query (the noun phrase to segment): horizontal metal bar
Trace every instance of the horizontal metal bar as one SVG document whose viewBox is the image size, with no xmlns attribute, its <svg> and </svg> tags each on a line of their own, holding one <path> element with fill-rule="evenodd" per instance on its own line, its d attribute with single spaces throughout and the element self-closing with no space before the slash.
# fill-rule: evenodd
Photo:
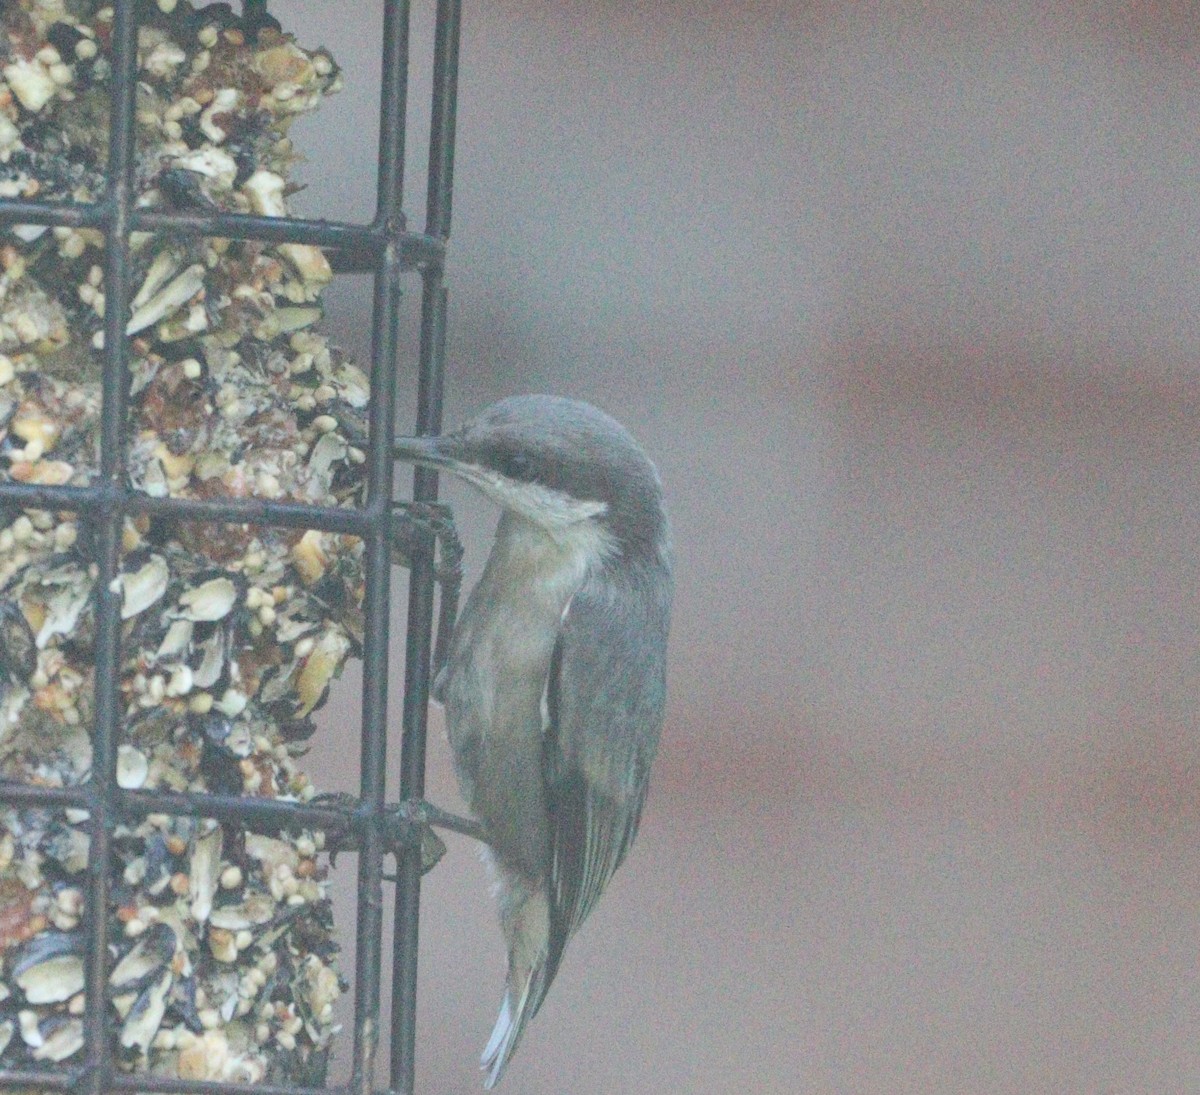
<svg viewBox="0 0 1200 1095">
<path fill-rule="evenodd" d="M 119 1073 L 112 1076 L 109 1085 L 112 1090 L 132 1091 L 168 1095 L 344 1095 L 347 1089 L 343 1087 L 317 1088 L 266 1083 L 253 1084 L 210 1081 L 189 1081 L 163 1075 L 141 1072 L 131 1074 Z"/>
<path fill-rule="evenodd" d="M 83 203 L 0 199 L 0 225 L 15 224 L 45 224 L 49 226 L 102 228 L 109 218 L 108 208 L 98 203 Z"/>
<path fill-rule="evenodd" d="M 228 213 L 187 213 L 140 210 L 131 217 L 133 230 L 192 236 L 213 236 L 275 242 L 303 243 L 317 246 L 375 252 L 381 250 L 385 242 L 371 226 L 325 220 Z"/>
<path fill-rule="evenodd" d="M 25 507 L 62 511 L 82 511 L 108 508 L 119 502 L 121 493 L 106 482 L 98 482 L 89 486 L 49 486 L 28 484 L 0 478 L 0 502 L 10 500 Z"/>
<path fill-rule="evenodd" d="M 129 216 L 130 230 L 186 236 L 202 236 L 275 242 L 303 243 L 333 250 L 360 254 L 365 269 L 373 269 L 376 257 L 393 243 L 397 246 L 401 267 L 409 269 L 443 263 L 446 249 L 445 241 L 423 233 L 397 232 L 373 225 L 315 219 L 224 213 L 209 214 L 135 210 Z M 51 226 L 104 228 L 112 215 L 103 204 L 0 199 L 0 224 L 46 224 Z"/>
<path fill-rule="evenodd" d="M 64 1070 L 60 1068 L 55 1070 L 21 1069 L 0 1069 L 0 1090 L 8 1089 L 35 1090 L 71 1091 L 81 1087 L 87 1072 L 87 1068 L 79 1068 Z"/>
<path fill-rule="evenodd" d="M 123 492 L 104 482 L 89 486 L 43 486 L 0 480 L 0 502 L 8 500 L 28 508 L 84 512 L 109 509 L 122 499 L 128 512 L 188 521 L 316 529 L 329 532 L 363 535 L 371 529 L 374 519 L 361 509 L 251 498 L 202 499 L 155 497 L 136 491 Z"/>
<path fill-rule="evenodd" d="M 106 511 L 124 500 L 125 511 L 187 522 L 311 529 L 344 535 L 365 536 L 371 532 L 376 519 L 365 510 L 253 499 L 217 499 L 155 498 L 139 492 L 125 493 L 103 481 L 89 487 L 32 485 L 0 480 L 0 504 L 9 501 L 26 508 L 89 514 Z M 452 624 L 461 574 L 454 564 L 440 572 L 435 572 L 435 580 L 447 590 L 446 607 Z M 411 548 L 407 541 L 399 539 L 393 524 L 393 544 L 403 548 Z"/>
<path fill-rule="evenodd" d="M 127 505 L 130 512 L 190 521 L 202 521 L 313 529 L 361 536 L 369 532 L 374 520 L 370 514 L 358 508 L 326 506 L 248 498 L 210 499 L 156 498 L 134 491 L 129 497 Z"/>
<path fill-rule="evenodd" d="M 233 823 L 258 822 L 282 829 L 301 827 L 337 834 L 362 829 L 371 807 L 351 798 L 352 806 L 336 807 L 314 805 L 286 800 L 191 792 L 192 793 L 137 790 L 117 790 L 115 807 L 124 817 L 142 817 L 159 812 L 173 816 L 208 817 Z M 407 844 L 410 833 L 432 826 L 486 842 L 486 834 L 478 822 L 450 813 L 422 799 L 410 799 L 380 807 L 378 813 L 395 844 Z M 0 806 L 41 809 L 91 809 L 95 801 L 90 783 L 66 788 L 40 786 L 0 780 Z"/>
<path fill-rule="evenodd" d="M 210 1081 L 190 1081 L 153 1073 L 139 1072 L 134 1074 L 117 1073 L 112 1076 L 108 1086 L 110 1090 L 133 1091 L 166 1095 L 348 1095 L 348 1088 L 343 1085 L 316 1088 L 312 1087 L 259 1083 L 251 1084 Z M 29 1088 L 58 1091 L 73 1091 L 82 1085 L 88 1072 L 86 1068 L 0 1069 L 0 1090 Z"/>
<path fill-rule="evenodd" d="M 339 832 L 356 827 L 364 815 L 366 807 L 345 808 L 318 806 L 287 800 L 198 792 L 193 793 L 137 790 L 121 790 L 117 797 L 117 807 L 124 816 L 143 816 L 156 813 L 211 818 L 221 821 L 266 823 L 281 828 L 303 827 Z"/>
<path fill-rule="evenodd" d="M 118 789 L 113 806 L 125 817 L 143 817 L 157 812 L 177 816 L 209 817 L 228 822 L 264 822 L 280 828 L 303 827 L 339 832 L 356 827 L 360 814 L 354 810 L 312 806 L 294 801 L 215 794 L 204 792 L 185 793 Z M 96 802 L 94 789 L 90 783 L 68 788 L 45 787 L 0 780 L 0 806 L 46 809 L 92 809 Z"/>
<path fill-rule="evenodd" d="M 86 784 L 73 787 L 51 787 L 20 783 L 8 780 L 0 780 L 0 806 L 53 809 L 90 809 L 93 800 Z"/>
</svg>

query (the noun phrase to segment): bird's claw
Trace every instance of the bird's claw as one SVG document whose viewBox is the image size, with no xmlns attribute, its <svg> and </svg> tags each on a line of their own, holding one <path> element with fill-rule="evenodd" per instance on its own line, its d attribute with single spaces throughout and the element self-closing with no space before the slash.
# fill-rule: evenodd
<svg viewBox="0 0 1200 1095">
<path fill-rule="evenodd" d="M 420 858 L 420 872 L 423 876 L 435 867 L 448 851 L 445 843 L 427 823 L 422 827 L 417 842 L 419 846 Z M 399 878 L 394 874 L 383 874 L 384 881 L 397 882 Z M 404 838 L 407 843 L 412 840 L 411 832 Z"/>
<path fill-rule="evenodd" d="M 357 851 L 358 841 L 353 824 L 352 816 L 359 804 L 358 799 L 346 792 L 329 792 L 313 796 L 308 805 L 333 809 L 348 815 L 344 826 L 336 830 L 326 830 L 326 849 L 331 867 L 335 865 L 337 856 L 341 851 Z"/>
<path fill-rule="evenodd" d="M 482 825 L 476 821 L 443 810 L 421 799 L 413 799 L 399 804 L 398 813 L 406 824 L 422 826 L 427 829 L 434 827 L 453 831 L 484 843 L 488 843 L 488 836 Z"/>
<path fill-rule="evenodd" d="M 388 808 L 385 828 L 389 843 L 396 850 L 406 846 L 418 845 L 421 853 L 421 872 L 425 873 L 437 864 L 446 853 L 447 847 L 434 828 L 447 829 L 487 843 L 486 833 L 477 822 L 443 810 L 421 799 L 411 799 Z M 340 852 L 358 850 L 361 841 L 349 816 L 344 828 L 326 833 L 326 846 L 332 866 Z M 344 791 L 316 796 L 310 805 L 331 808 L 351 815 L 358 809 L 359 800 Z"/>
<path fill-rule="evenodd" d="M 432 535 L 435 539 L 438 551 L 435 563 L 435 577 L 444 586 L 461 582 L 463 550 L 455 525 L 451 508 L 441 503 L 417 501 L 398 501 L 393 503 L 392 538 L 393 561 L 400 566 L 409 567 L 421 535 Z"/>
<path fill-rule="evenodd" d="M 487 840 L 482 827 L 473 821 L 440 809 L 421 799 L 411 799 L 398 804 L 393 815 L 396 828 L 402 831 L 397 834 L 397 840 L 411 846 L 414 841 L 419 848 L 421 873 L 425 874 L 440 862 L 447 850 L 446 844 L 435 831 L 435 827 L 448 829 L 481 840 Z"/>
<path fill-rule="evenodd" d="M 451 509 L 443 504 L 413 501 L 394 503 L 391 534 L 393 563 L 409 568 L 423 537 L 433 536 L 437 548 L 434 563 L 434 576 L 441 587 L 440 608 L 430 676 L 435 680 L 448 658 L 449 643 L 456 620 L 463 571 L 462 564 L 464 552 L 456 530 Z"/>
<path fill-rule="evenodd" d="M 421 873 L 425 874 L 440 862 L 447 850 L 446 844 L 430 826 L 426 826 L 421 833 L 420 839 Z"/>
</svg>

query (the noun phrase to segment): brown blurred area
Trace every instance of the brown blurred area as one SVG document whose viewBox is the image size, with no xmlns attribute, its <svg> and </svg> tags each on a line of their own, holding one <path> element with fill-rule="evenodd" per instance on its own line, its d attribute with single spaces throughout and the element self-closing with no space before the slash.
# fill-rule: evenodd
<svg viewBox="0 0 1200 1095">
<path fill-rule="evenodd" d="M 544 1095 L 848 1092 L 1200 1092 L 1200 663 L 1200 366 L 1200 36 L 1190 3 L 606 3 L 466 0 L 453 238 L 448 423 L 517 390 L 551 390 L 596 401 L 628 424 L 659 462 L 672 507 L 680 567 L 668 721 L 640 843 L 576 942 L 502 1089 Z M 484 872 L 468 844 L 457 841 L 425 886 L 417 1090 L 444 1095 L 478 1090 L 477 1059 L 498 1008 L 504 961 Z M 310 158 L 304 213 L 369 216 L 378 5 L 305 2 L 278 7 L 306 41 L 328 43 L 345 68 L 347 91 L 297 133 Z M 420 224 L 430 4 L 417 12 L 408 207 Z M 312 761 L 331 784 L 355 779 L 335 727 L 357 724 L 350 676 L 333 700 Z M 364 286 L 351 281 L 332 294 L 329 322 L 364 356 Z M 495 515 L 450 486 L 477 574 Z M 457 803 L 435 716 L 430 797 Z M 396 636 L 403 628 L 403 578 L 398 572 Z"/>
</svg>

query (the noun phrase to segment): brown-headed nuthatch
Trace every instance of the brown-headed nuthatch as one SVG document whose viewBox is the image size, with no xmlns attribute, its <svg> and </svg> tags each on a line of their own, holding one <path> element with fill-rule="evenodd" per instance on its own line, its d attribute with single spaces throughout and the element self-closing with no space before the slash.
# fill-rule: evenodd
<svg viewBox="0 0 1200 1095">
<path fill-rule="evenodd" d="M 507 984 L 498 1020 L 482 1058 L 488 1089 L 496 1084 L 557 973 L 566 944 L 593 908 L 635 838 L 664 716 L 666 652 L 673 584 L 670 538 L 657 471 L 628 432 L 612 418 L 586 403 L 546 396 L 521 396 L 498 402 L 453 434 L 398 440 L 395 452 L 403 460 L 454 473 L 503 508 L 490 558 L 456 625 L 446 666 L 435 683 L 434 696 L 443 702 L 456 771 L 464 796 L 485 830 L 498 885 L 501 924 L 508 948 Z"/>
</svg>

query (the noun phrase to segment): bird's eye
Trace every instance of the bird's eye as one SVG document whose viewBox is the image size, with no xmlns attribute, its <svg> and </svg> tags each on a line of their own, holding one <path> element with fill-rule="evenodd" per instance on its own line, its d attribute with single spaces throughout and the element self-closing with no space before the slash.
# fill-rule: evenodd
<svg viewBox="0 0 1200 1095">
<path fill-rule="evenodd" d="M 506 454 L 502 462 L 502 469 L 507 476 L 514 479 L 529 479 L 531 468 L 531 461 L 527 453 L 518 450 Z"/>
</svg>

